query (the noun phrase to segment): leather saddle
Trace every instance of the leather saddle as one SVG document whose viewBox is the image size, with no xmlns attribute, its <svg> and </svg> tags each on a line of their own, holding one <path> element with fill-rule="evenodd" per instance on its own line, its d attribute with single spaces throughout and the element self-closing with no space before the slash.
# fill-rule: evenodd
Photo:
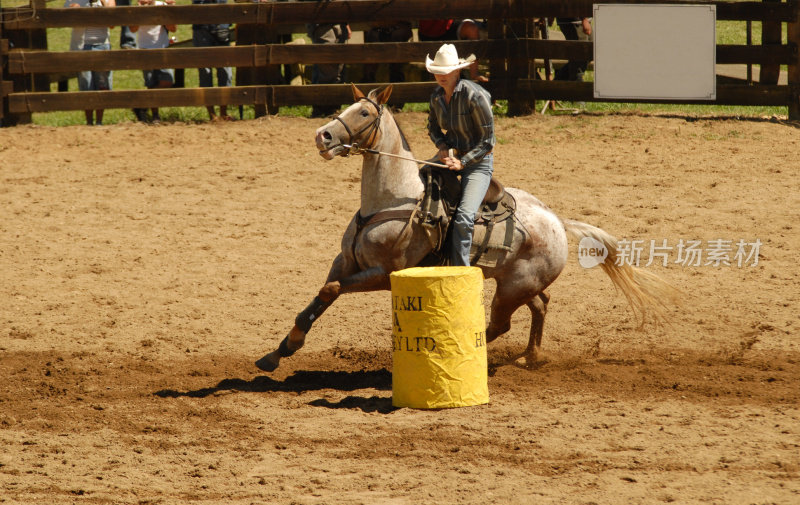
<svg viewBox="0 0 800 505">
<path fill-rule="evenodd" d="M 483 205 L 488 204 L 494 204 L 498 203 L 502 200 L 505 195 L 505 189 L 503 185 L 496 179 L 492 176 L 489 187 L 483 201 Z"/>
<path fill-rule="evenodd" d="M 420 176 L 425 186 L 425 190 L 419 215 L 422 226 L 427 229 L 433 252 L 434 258 L 427 258 L 426 264 L 442 264 L 446 259 L 442 253 L 448 233 L 450 223 L 460 200 L 461 192 L 461 184 L 455 172 L 426 165 L 420 171 Z M 473 263 L 475 263 L 485 251 L 494 225 L 512 217 L 516 208 L 516 202 L 497 179 L 492 178 L 487 192 L 475 218 L 476 230 L 480 226 L 486 226 L 483 244 L 479 244 Z M 430 232 L 438 229 L 437 239 L 433 241 L 434 234 Z"/>
</svg>

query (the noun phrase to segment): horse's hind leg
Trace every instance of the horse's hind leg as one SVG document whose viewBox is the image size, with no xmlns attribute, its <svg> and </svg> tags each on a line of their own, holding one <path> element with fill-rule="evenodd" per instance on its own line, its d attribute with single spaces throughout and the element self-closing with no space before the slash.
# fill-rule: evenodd
<svg viewBox="0 0 800 505">
<path fill-rule="evenodd" d="M 508 293 L 501 291 L 499 287 L 492 301 L 491 318 L 486 331 L 487 342 L 491 342 L 509 330 L 511 325 L 511 316 L 523 304 L 528 306 L 532 315 L 529 340 L 527 347 L 524 352 L 516 356 L 512 361 L 524 360 L 523 365 L 530 365 L 536 362 L 540 351 L 545 316 L 550 296 L 546 291 L 540 292 L 531 299 L 521 298 L 517 293 Z"/>
<path fill-rule="evenodd" d="M 507 332 L 511 326 L 511 318 L 515 311 L 530 300 L 531 290 L 528 285 L 521 287 L 510 282 L 504 282 L 498 279 L 496 291 L 492 300 L 491 309 L 490 320 L 486 330 L 486 339 L 488 344 Z"/>
<path fill-rule="evenodd" d="M 490 320 L 486 330 L 486 339 L 487 343 L 491 343 L 500 336 L 506 333 L 511 328 L 511 316 L 524 303 L 510 299 L 502 294 L 499 286 L 495 294 L 492 301 L 490 316 Z"/>
<path fill-rule="evenodd" d="M 550 297 L 546 291 L 544 291 L 526 304 L 531 311 L 532 316 L 529 341 L 526 350 L 517 359 L 525 358 L 525 364 L 530 365 L 536 362 L 540 356 L 541 344 L 543 333 L 544 322 Z"/>
</svg>

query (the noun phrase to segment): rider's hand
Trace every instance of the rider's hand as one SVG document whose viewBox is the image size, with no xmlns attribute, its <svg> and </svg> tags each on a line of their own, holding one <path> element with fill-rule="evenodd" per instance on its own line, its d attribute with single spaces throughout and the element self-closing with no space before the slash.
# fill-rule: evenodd
<svg viewBox="0 0 800 505">
<path fill-rule="evenodd" d="M 439 149 L 438 154 L 438 160 L 444 163 L 449 156 L 449 153 L 447 148 L 443 148 L 445 149 Z"/>
<path fill-rule="evenodd" d="M 443 160 L 450 170 L 455 171 L 460 171 L 463 167 L 460 159 L 453 157 L 448 157 Z"/>
</svg>

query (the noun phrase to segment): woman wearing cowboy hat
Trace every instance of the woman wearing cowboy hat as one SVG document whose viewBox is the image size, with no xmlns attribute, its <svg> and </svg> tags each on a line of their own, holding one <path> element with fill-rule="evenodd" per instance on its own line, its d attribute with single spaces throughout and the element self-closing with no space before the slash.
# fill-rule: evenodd
<svg viewBox="0 0 800 505">
<path fill-rule="evenodd" d="M 475 216 L 490 184 L 493 168 L 493 158 L 491 152 L 495 144 L 494 128 L 490 93 L 474 82 L 460 79 L 460 71 L 474 63 L 474 54 L 464 60 L 459 58 L 455 47 L 451 44 L 443 44 L 433 59 L 426 55 L 426 69 L 433 74 L 439 86 L 431 95 L 428 122 L 429 136 L 439 150 L 438 158 L 452 170 L 459 173 L 462 187 L 461 199 L 454 216 L 452 225 L 450 265 L 470 266 L 469 256 Z"/>
</svg>

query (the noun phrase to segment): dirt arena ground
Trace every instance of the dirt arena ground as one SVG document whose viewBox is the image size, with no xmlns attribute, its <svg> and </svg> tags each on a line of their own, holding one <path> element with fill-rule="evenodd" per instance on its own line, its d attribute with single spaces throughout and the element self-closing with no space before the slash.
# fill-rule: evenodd
<svg viewBox="0 0 800 505">
<path fill-rule="evenodd" d="M 684 266 L 672 250 L 668 266 L 648 266 L 685 292 L 685 305 L 669 311 L 670 325 L 639 329 L 624 300 L 600 270 L 580 268 L 574 243 L 571 262 L 553 286 L 543 345 L 549 361 L 529 370 L 506 363 L 526 343 L 529 314 L 520 310 L 510 333 L 489 346 L 491 403 L 485 406 L 433 411 L 391 408 L 390 298 L 388 292 L 343 296 L 313 328 L 306 346 L 273 374 L 261 373 L 252 362 L 274 348 L 323 282 L 345 226 L 359 206 L 360 161 L 352 158 L 324 162 L 311 141 L 320 120 L 276 117 L 228 124 L 122 125 L 99 127 L 16 127 L 0 132 L 0 503 L 172 504 L 176 503 L 277 504 L 800 504 L 800 372 L 799 307 L 800 132 L 773 121 L 626 116 L 503 118 L 497 121 L 496 175 L 504 184 L 532 191 L 560 215 L 598 225 L 621 239 L 667 242 L 732 240 L 731 266 Z M 422 113 L 404 113 L 398 117 L 419 157 L 431 155 Z M 738 241 L 761 242 L 758 257 L 739 266 L 733 256 Z"/>
</svg>

